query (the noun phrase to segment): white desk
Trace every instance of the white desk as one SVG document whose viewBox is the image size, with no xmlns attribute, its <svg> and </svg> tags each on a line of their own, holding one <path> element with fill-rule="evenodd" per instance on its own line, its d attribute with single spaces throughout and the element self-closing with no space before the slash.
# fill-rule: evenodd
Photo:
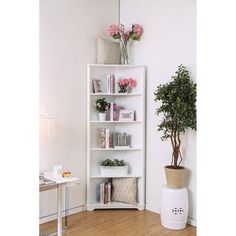
<svg viewBox="0 0 236 236">
<path fill-rule="evenodd" d="M 58 236 L 62 236 L 62 201 L 63 195 L 62 197 L 63 192 L 63 188 L 75 185 L 79 183 L 79 179 L 74 177 L 59 178 L 55 179 L 57 178 L 45 177 L 50 180 L 55 181 L 55 183 L 47 184 L 40 185 L 39 188 L 40 191 L 46 191 L 52 189 L 57 188 L 57 234 Z"/>
</svg>

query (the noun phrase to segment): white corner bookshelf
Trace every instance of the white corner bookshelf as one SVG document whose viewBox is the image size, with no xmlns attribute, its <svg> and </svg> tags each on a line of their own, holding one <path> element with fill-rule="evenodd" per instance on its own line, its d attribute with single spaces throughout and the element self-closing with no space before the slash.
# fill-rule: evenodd
<svg viewBox="0 0 236 236">
<path fill-rule="evenodd" d="M 87 210 L 91 211 L 97 209 L 108 209 L 135 208 L 143 211 L 145 205 L 145 143 L 145 135 L 146 129 L 145 124 L 146 100 L 146 67 L 142 65 L 114 65 L 88 64 L 87 67 Z M 137 193 L 137 204 L 133 205 L 122 202 L 112 201 L 107 204 L 100 203 L 98 189 L 101 183 L 105 181 L 111 181 L 112 178 L 136 178 L 138 190 Z M 108 113 L 105 121 L 99 121 L 97 111 L 95 110 L 94 103 L 99 98 L 106 98 L 107 102 L 115 103 L 126 110 L 134 110 L 135 114 L 133 121 L 118 121 L 120 120 L 111 121 Z M 119 148 L 115 148 L 111 147 L 107 148 L 101 148 L 99 144 L 99 137 L 98 133 L 100 128 L 106 128 L 113 132 L 129 133 L 129 147 Z M 100 163 L 107 158 L 123 160 L 128 164 L 128 174 L 124 176 L 117 176 L 113 175 L 109 176 L 101 176 L 100 171 Z M 138 84 L 128 93 L 119 93 L 116 85 L 114 93 L 107 93 L 107 74 L 114 74 L 116 83 L 121 78 L 134 78 Z M 101 81 L 101 93 L 94 93 L 92 83 L 93 79 Z"/>
</svg>

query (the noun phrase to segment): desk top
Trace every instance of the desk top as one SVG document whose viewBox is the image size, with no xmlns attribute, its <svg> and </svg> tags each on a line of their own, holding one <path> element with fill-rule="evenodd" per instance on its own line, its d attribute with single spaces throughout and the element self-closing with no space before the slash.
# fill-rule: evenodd
<svg viewBox="0 0 236 236">
<path fill-rule="evenodd" d="M 50 177 L 46 177 L 47 181 L 48 180 L 52 182 L 47 182 L 44 184 L 39 184 L 40 191 L 48 190 L 51 189 L 55 188 L 59 185 L 65 184 L 63 185 L 68 186 L 74 185 L 79 183 L 79 178 L 73 177 L 54 178 Z"/>
<path fill-rule="evenodd" d="M 46 178 L 52 180 L 53 182 L 54 180 L 56 184 L 72 183 L 76 183 L 79 182 L 79 178 L 73 177 L 69 177 L 55 178 L 49 177 L 51 178 Z"/>
</svg>

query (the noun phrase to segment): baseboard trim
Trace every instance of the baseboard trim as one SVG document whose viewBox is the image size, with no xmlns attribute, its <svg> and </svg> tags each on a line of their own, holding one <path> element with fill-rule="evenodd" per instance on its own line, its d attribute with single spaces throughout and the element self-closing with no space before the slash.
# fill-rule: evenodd
<svg viewBox="0 0 236 236">
<path fill-rule="evenodd" d="M 160 208 L 148 205 L 146 205 L 146 210 L 159 214 L 160 214 Z M 188 218 L 187 222 L 190 226 L 191 225 L 196 227 L 197 223 L 196 225 L 196 220 L 189 217 Z M 157 210 L 152 210 L 155 209 Z"/>
<path fill-rule="evenodd" d="M 196 220 L 189 217 L 188 218 L 187 223 L 191 225 L 196 227 L 197 226 L 196 221 Z"/>
<path fill-rule="evenodd" d="M 57 219 L 57 212 L 53 213 L 49 215 L 44 216 L 39 219 L 39 224 L 41 224 L 49 222 Z M 86 211 L 86 205 L 82 205 L 78 206 L 71 208 L 67 210 L 67 215 L 70 215 L 78 213 L 84 211 Z M 65 215 L 65 211 L 63 211 L 62 214 L 63 218 Z"/>
</svg>

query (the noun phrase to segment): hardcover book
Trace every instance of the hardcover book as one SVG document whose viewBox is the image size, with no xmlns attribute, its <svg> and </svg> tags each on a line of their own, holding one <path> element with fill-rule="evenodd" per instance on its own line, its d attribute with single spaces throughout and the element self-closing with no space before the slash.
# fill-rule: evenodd
<svg viewBox="0 0 236 236">
<path fill-rule="evenodd" d="M 108 183 L 105 183 L 104 186 L 104 204 L 108 204 Z"/>
</svg>

